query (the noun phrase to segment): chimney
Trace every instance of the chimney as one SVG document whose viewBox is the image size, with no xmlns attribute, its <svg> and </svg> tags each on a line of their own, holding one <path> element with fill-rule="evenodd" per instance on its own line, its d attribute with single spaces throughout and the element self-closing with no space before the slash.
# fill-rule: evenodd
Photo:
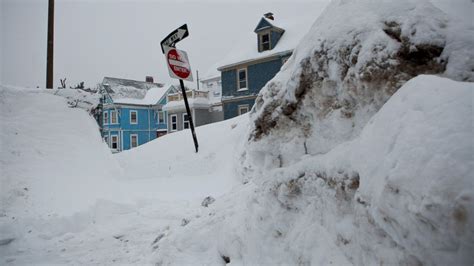
<svg viewBox="0 0 474 266">
<path fill-rule="evenodd" d="M 273 13 L 269 12 L 265 14 L 264 13 L 264 17 L 271 20 L 275 20 L 274 19 Z"/>
<path fill-rule="evenodd" d="M 146 76 L 146 80 L 145 81 L 149 83 L 153 83 L 154 81 L 153 77 L 151 76 Z"/>
</svg>

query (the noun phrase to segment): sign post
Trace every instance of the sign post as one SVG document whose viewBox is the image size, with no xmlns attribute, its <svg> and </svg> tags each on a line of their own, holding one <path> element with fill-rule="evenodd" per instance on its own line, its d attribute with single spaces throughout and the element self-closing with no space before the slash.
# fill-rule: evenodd
<svg viewBox="0 0 474 266">
<path fill-rule="evenodd" d="M 179 80 L 184 101 L 189 121 L 193 139 L 196 152 L 197 154 L 199 146 L 197 138 L 195 132 L 193 120 L 191 113 L 183 80 L 193 81 L 192 73 L 188 57 L 186 52 L 175 48 L 175 44 L 189 35 L 186 23 L 184 25 L 180 27 L 171 33 L 160 43 L 162 51 L 165 55 L 167 66 L 169 71 L 170 77 L 175 78 Z"/>
</svg>

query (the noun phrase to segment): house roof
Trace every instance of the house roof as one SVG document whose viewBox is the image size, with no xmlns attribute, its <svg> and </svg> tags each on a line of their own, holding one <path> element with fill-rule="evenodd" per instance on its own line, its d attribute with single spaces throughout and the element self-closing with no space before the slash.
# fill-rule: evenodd
<svg viewBox="0 0 474 266">
<path fill-rule="evenodd" d="M 241 40 L 222 61 L 218 63 L 218 70 L 222 71 L 224 69 L 232 67 L 241 64 L 251 62 L 251 61 L 263 59 L 291 52 L 309 30 L 314 21 L 314 17 L 294 17 L 289 20 L 280 20 L 276 19 L 275 21 L 262 18 L 259 23 L 263 20 L 276 27 L 285 30 L 285 31 L 275 47 L 271 50 L 260 52 L 258 50 L 257 41 L 257 37 L 255 33 L 249 29 L 248 33 L 241 37 Z"/>
<path fill-rule="evenodd" d="M 136 98 L 122 98 L 114 99 L 114 103 L 119 104 L 123 104 L 144 105 L 152 105 L 156 104 L 164 97 L 165 97 L 169 90 L 173 89 L 175 87 L 171 85 L 164 85 L 161 87 L 154 87 L 149 89 L 146 93 L 144 97 L 140 99 Z"/>
<path fill-rule="evenodd" d="M 217 69 L 219 65 L 217 64 L 215 64 L 207 70 L 204 74 L 200 80 L 202 82 L 216 78 L 220 78 L 221 76 L 220 72 Z"/>
<path fill-rule="evenodd" d="M 212 105 L 211 104 L 209 100 L 205 98 L 189 98 L 188 100 L 188 104 L 190 108 L 208 108 Z M 173 111 L 184 110 L 185 108 L 184 100 L 179 100 L 181 101 L 170 101 L 166 103 L 167 104 L 163 106 L 163 110 L 168 111 Z"/>
<path fill-rule="evenodd" d="M 109 84 L 112 91 L 114 87 L 120 87 L 118 86 L 129 87 L 134 87 L 132 88 L 147 90 L 153 87 L 161 87 L 165 84 L 159 83 L 149 83 L 151 82 L 133 80 L 120 78 L 106 77 L 104 77 L 102 84 Z"/>
</svg>

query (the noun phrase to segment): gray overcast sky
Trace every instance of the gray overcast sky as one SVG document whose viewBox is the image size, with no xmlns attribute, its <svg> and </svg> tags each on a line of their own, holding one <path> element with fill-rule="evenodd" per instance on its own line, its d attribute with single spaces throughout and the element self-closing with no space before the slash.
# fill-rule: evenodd
<svg viewBox="0 0 474 266">
<path fill-rule="evenodd" d="M 253 30 L 262 14 L 270 11 L 274 13 L 276 18 L 309 17 L 312 24 L 329 0 L 299 1 L 274 1 L 270 0 L 242 1 L 225 0 L 219 1 L 184 1 L 142 0 L 138 1 L 86 0 L 77 1 L 67 0 L 56 0 L 55 13 L 54 82 L 59 87 L 59 79 L 66 77 L 68 86 L 74 85 L 81 81 L 85 81 L 86 85 L 93 86 L 107 76 L 144 80 L 146 75 L 152 75 L 156 82 L 174 82 L 169 77 L 159 43 L 168 33 L 184 23 L 188 24 L 190 36 L 178 44 L 178 48 L 187 50 L 194 73 L 198 69 L 201 75 L 228 53 L 242 34 Z M 47 11 L 48 0 L 1 0 L 0 13 L 0 49 L 1 53 L 0 84 L 31 87 L 45 86 Z"/>
</svg>

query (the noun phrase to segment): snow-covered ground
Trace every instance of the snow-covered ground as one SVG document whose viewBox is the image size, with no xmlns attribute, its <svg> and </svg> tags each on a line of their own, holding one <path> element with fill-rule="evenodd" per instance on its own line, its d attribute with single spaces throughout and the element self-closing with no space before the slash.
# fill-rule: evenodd
<svg viewBox="0 0 474 266">
<path fill-rule="evenodd" d="M 201 150 L 196 155 L 189 130 L 173 133 L 131 150 L 113 155 L 102 141 L 95 121 L 81 108 L 70 108 L 69 100 L 82 96 L 72 91 L 55 92 L 38 89 L 0 88 L 0 264 L 97 264 L 234 265 L 468 265 L 474 264 L 474 210 L 473 73 L 472 28 L 467 19 L 454 16 L 469 14 L 440 0 L 430 1 L 383 1 L 374 9 L 373 1 L 337 1 L 333 2 L 317 21 L 282 70 L 262 91 L 251 113 L 234 119 L 196 128 Z M 200 206 L 207 195 L 216 199 L 208 207 Z M 472 8 L 472 2 L 461 2 L 463 7 Z"/>
<path fill-rule="evenodd" d="M 3 263 L 21 264 L 30 263 L 94 263 L 107 264 L 115 262 L 134 263 L 144 260 L 153 251 L 152 243 L 156 237 L 172 228 L 181 226 L 183 219 L 191 220 L 202 213 L 201 201 L 208 196 L 217 197 L 229 191 L 236 182 L 231 165 L 234 145 L 246 129 L 238 122 L 245 117 L 216 124 L 211 128 L 201 127 L 196 130 L 201 146 L 200 154 L 195 154 L 190 133 L 185 131 L 166 136 L 133 150 L 113 156 L 102 141 L 95 121 L 82 109 L 68 107 L 67 99 L 39 89 L 2 88 L 0 92 L 1 111 L 4 115 L 0 119 L 1 168 L 0 231 L 0 256 Z"/>
</svg>

